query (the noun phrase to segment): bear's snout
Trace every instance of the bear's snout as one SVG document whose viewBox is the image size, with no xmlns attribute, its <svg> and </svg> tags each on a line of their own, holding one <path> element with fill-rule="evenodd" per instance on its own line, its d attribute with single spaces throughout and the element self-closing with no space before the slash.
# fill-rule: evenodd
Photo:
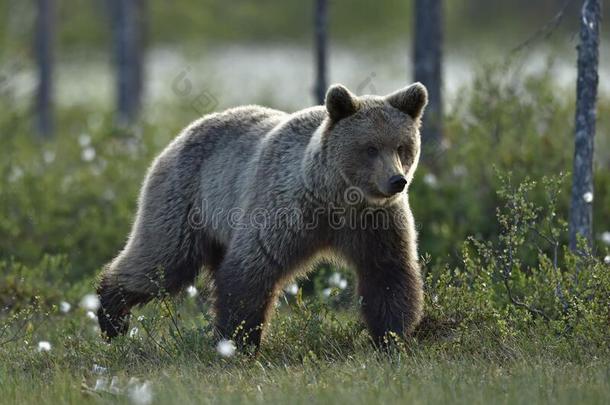
<svg viewBox="0 0 610 405">
<path fill-rule="evenodd" d="M 407 182 L 406 178 L 402 175 L 395 175 L 389 178 L 389 188 L 390 192 L 394 194 L 399 193 L 403 191 L 407 183 Z"/>
</svg>

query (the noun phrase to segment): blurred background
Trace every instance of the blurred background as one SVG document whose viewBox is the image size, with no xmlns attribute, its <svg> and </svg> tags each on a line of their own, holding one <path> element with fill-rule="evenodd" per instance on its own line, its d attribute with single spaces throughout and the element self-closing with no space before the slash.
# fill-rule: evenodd
<svg viewBox="0 0 610 405">
<path fill-rule="evenodd" d="M 240 0 L 229 2 L 217 0 L 171 2 L 164 0 L 136 1 L 137 14 L 128 25 L 141 32 L 144 116 L 185 101 L 172 87 L 174 80 L 184 74 L 193 84 L 193 95 L 206 88 L 221 108 L 238 104 L 263 103 L 294 110 L 314 103 L 314 1 Z M 330 0 L 328 7 L 328 80 L 341 82 L 361 92 L 389 92 L 412 80 L 412 53 L 414 4 L 408 0 L 365 1 Z M 444 82 L 448 103 L 453 102 L 460 87 L 471 80 L 478 68 L 491 63 L 504 63 L 516 48 L 547 26 L 564 6 L 565 0 L 505 1 L 464 0 L 459 2 L 445 1 L 443 13 Z M 54 8 L 53 45 L 56 107 L 95 104 L 98 109 L 109 110 L 114 108 L 113 30 L 116 35 L 118 18 L 112 8 L 113 1 L 91 0 L 56 0 L 51 2 Z M 11 90 L 19 104 L 31 102 L 36 82 L 33 47 L 37 10 L 37 1 L 17 1 L 1 0 L 0 7 L 4 22 L 0 56 L 4 76 L 10 76 Z M 575 48 L 577 41 L 580 2 L 570 1 L 560 22 L 519 55 L 526 61 L 528 71 L 544 68 L 549 55 L 555 56 L 556 83 L 564 87 L 573 85 L 575 77 Z M 601 80 L 601 89 L 607 93 L 610 89 L 609 81 Z M 609 73 L 608 63 L 602 63 L 602 77 Z M 608 53 L 603 47 L 602 60 L 608 61 Z"/>
<path fill-rule="evenodd" d="M 413 0 L 327 0 L 200 1 L 136 0 L 44 0 L 32 1 L 0 0 L 0 176 L 0 260 L 4 260 L 4 300 L 13 301 L 16 292 L 29 287 L 19 284 L 19 272 L 41 272 L 41 279 L 58 279 L 48 269 L 49 258 L 60 262 L 54 265 L 65 280 L 89 279 L 123 247 L 135 211 L 136 197 L 146 169 L 154 156 L 188 123 L 206 113 L 242 104 L 261 104 L 290 111 L 320 103 L 320 89 L 338 81 L 359 94 L 386 94 L 419 78 L 415 66 L 435 51 L 437 67 L 424 66 L 420 75 L 432 74 L 431 87 L 437 87 L 431 116 L 435 122 L 425 122 L 433 142 L 410 193 L 421 238 L 421 251 L 434 263 L 457 263 L 462 241 L 469 235 L 493 239 L 499 231 L 493 219 L 498 201 L 496 172 L 509 173 L 518 181 L 527 177 L 537 179 L 569 172 L 572 166 L 577 47 L 581 2 L 559 0 L 443 1 L 441 16 L 420 15 Z M 610 244 L 610 75 L 609 28 L 607 23 L 601 34 L 600 79 L 595 163 L 594 238 L 599 250 Z M 567 220 L 570 181 L 568 175 L 558 207 Z M 441 23 L 416 25 L 430 17 Z"/>
</svg>

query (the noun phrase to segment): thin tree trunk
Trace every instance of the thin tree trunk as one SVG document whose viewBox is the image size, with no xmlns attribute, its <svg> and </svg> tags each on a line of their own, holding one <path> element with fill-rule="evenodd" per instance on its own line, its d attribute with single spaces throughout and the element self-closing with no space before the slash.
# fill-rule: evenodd
<svg viewBox="0 0 610 405">
<path fill-rule="evenodd" d="M 116 80 L 116 89 L 118 122 L 123 125 L 133 124 L 137 119 L 141 107 L 143 62 L 142 64 L 144 33 L 144 0 L 111 0 L 111 15 L 113 26 L 113 37 L 116 69 L 117 73 Z"/>
<path fill-rule="evenodd" d="M 422 138 L 424 145 L 424 158 L 426 158 L 426 150 L 439 147 L 442 139 L 442 118 L 443 114 L 442 99 L 442 53 L 443 31 L 443 17 L 442 0 L 416 0 L 414 18 L 415 33 L 414 38 L 414 80 L 422 83 L 427 87 L 429 95 L 429 103 L 425 113 L 422 131 Z"/>
<path fill-rule="evenodd" d="M 37 11 L 35 35 L 35 52 L 38 71 L 38 81 L 36 93 L 35 107 L 36 125 L 37 132 L 42 136 L 49 137 L 53 131 L 53 108 L 52 104 L 53 92 L 53 46 L 55 15 L 55 7 L 54 0 L 37 0 Z"/>
<path fill-rule="evenodd" d="M 315 0 L 314 21 L 315 19 L 315 66 L 316 72 L 314 93 L 317 103 L 321 105 L 324 101 L 325 94 L 327 87 L 327 36 L 328 14 L 328 7 L 327 0 Z"/>
<path fill-rule="evenodd" d="M 599 41 L 601 13 L 601 7 L 600 0 L 584 0 L 581 12 L 580 41 L 578 48 L 578 55 L 577 92 L 575 122 L 575 146 L 573 168 L 573 179 L 569 227 L 570 247 L 574 250 L 577 246 L 578 235 L 584 237 L 591 246 L 592 241 L 593 181 L 593 168 L 594 140 L 596 121 L 596 104 L 598 81 Z"/>
</svg>

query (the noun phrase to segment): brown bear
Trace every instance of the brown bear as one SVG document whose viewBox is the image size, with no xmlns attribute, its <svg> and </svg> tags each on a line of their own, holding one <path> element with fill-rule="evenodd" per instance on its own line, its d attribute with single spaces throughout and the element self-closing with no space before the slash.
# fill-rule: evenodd
<svg viewBox="0 0 610 405">
<path fill-rule="evenodd" d="M 386 96 L 356 96 L 339 84 L 328 89 L 324 106 L 317 106 L 290 114 L 258 106 L 239 107 L 206 116 L 192 123 L 155 159 L 148 172 L 140 194 L 136 218 L 126 246 L 101 273 L 98 290 L 101 304 L 98 315 L 102 332 L 109 338 L 127 332 L 131 307 L 154 299 L 161 291 L 175 293 L 192 283 L 202 268 L 210 272 L 216 291 L 215 303 L 217 330 L 221 337 L 236 340 L 238 345 L 258 345 L 281 288 L 295 277 L 308 271 L 316 260 L 326 257 L 342 261 L 356 272 L 362 313 L 373 339 L 380 344 L 388 331 L 403 336 L 412 331 L 421 318 L 423 290 L 417 254 L 414 222 L 408 201 L 407 189 L 418 163 L 420 151 L 420 120 L 428 99 L 424 85 L 416 83 Z"/>
</svg>

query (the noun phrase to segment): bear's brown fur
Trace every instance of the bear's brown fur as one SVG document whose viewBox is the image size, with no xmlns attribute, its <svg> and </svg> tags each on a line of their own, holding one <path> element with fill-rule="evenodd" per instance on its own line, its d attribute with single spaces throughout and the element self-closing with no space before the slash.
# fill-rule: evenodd
<svg viewBox="0 0 610 405">
<path fill-rule="evenodd" d="M 324 105 L 290 114 L 257 106 L 240 107 L 207 116 L 191 124 L 154 161 L 146 177 L 139 200 L 137 217 L 125 248 L 102 272 L 98 289 L 101 305 L 98 315 L 102 331 L 109 338 L 126 332 L 131 308 L 155 297 L 161 289 L 173 293 L 193 282 L 202 267 L 209 271 L 215 284 L 217 325 L 220 336 L 237 339 L 237 343 L 259 345 L 264 327 L 282 286 L 297 275 L 308 270 L 315 259 L 326 256 L 345 262 L 356 271 L 362 312 L 372 337 L 378 342 L 390 331 L 404 336 L 414 329 L 422 315 L 422 283 L 417 257 L 415 228 L 406 190 L 418 163 L 420 148 L 419 124 L 427 99 L 426 88 L 417 83 L 386 96 L 356 96 L 340 85 L 331 86 Z"/>
</svg>

